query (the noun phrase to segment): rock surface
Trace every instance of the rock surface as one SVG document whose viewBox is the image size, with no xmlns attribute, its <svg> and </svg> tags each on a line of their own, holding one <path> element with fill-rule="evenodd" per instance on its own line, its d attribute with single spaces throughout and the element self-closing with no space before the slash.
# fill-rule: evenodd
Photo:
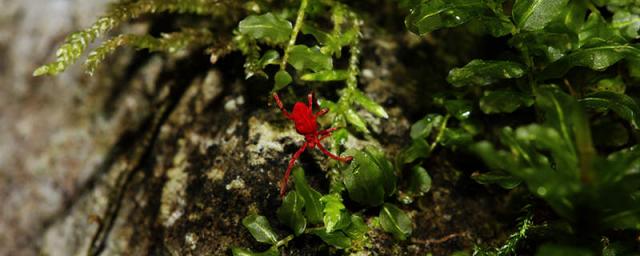
<svg viewBox="0 0 640 256">
<path fill-rule="evenodd" d="M 273 220 L 279 203 L 277 183 L 289 157 L 303 139 L 268 101 L 268 89 L 251 81 L 244 81 L 238 71 L 242 65 L 233 56 L 214 65 L 200 52 L 180 57 L 172 57 L 135 53 L 131 49 L 119 51 L 94 77 L 88 77 L 76 66 L 56 77 L 31 77 L 32 69 L 52 58 L 55 49 L 68 33 L 92 23 L 104 10 L 107 1 L 59 0 L 1 0 L 0 5 L 0 110 L 0 200 L 3 204 L 0 221 L 0 255 L 75 255 L 79 254 L 104 255 L 221 255 L 228 254 L 231 246 L 267 249 L 254 241 L 240 223 L 248 211 L 256 211 Z M 495 201 L 488 196 L 480 196 L 454 190 L 460 185 L 460 174 L 447 164 L 435 161 L 432 171 L 434 186 L 432 192 L 414 204 L 404 207 L 414 220 L 414 240 L 397 243 L 388 235 L 376 229 L 369 234 L 373 242 L 370 251 L 382 255 L 410 255 L 451 252 L 495 237 L 490 205 Z M 371 43 L 372 51 L 382 61 L 371 63 L 363 60 L 363 82 L 373 98 L 381 102 L 413 94 L 395 90 L 389 68 L 402 69 L 393 56 L 398 48 L 391 43 L 379 44 Z M 409 122 L 399 105 L 389 104 L 390 120 L 377 121 L 376 138 L 389 154 L 397 153 L 406 143 Z M 328 184 L 322 170 L 328 169 L 326 157 L 318 152 L 304 153 L 299 162 L 309 171 L 312 183 L 321 190 Z M 295 239 L 284 251 L 285 255 L 315 255 L 328 253 L 320 240 L 314 237 Z M 347 146 L 358 147 L 360 142 L 352 137 Z M 285 235 L 286 229 L 276 225 L 278 232 Z"/>
</svg>

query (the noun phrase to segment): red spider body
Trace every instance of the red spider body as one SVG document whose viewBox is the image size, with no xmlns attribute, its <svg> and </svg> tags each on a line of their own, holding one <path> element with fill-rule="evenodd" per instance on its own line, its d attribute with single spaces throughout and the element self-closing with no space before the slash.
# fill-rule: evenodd
<svg viewBox="0 0 640 256">
<path fill-rule="evenodd" d="M 305 137 L 305 143 L 295 152 L 290 161 L 284 177 L 280 184 L 280 197 L 284 196 L 289 175 L 296 161 L 306 148 L 310 148 L 312 149 L 317 146 L 323 153 L 332 158 L 342 162 L 347 162 L 351 161 L 352 157 L 340 157 L 333 154 L 324 148 L 320 141 L 330 136 L 332 131 L 336 130 L 336 128 L 330 128 L 322 131 L 318 131 L 317 117 L 327 113 L 329 109 L 322 109 L 316 113 L 313 113 L 313 94 L 308 94 L 308 106 L 301 102 L 296 102 L 294 105 L 293 111 L 290 113 L 285 109 L 277 94 L 273 92 L 273 96 L 279 108 L 286 117 L 294 122 L 297 132 Z"/>
</svg>

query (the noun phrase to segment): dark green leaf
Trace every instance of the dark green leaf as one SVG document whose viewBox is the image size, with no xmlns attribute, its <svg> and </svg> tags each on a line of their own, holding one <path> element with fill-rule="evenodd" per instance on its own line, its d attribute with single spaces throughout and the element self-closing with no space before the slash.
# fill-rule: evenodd
<svg viewBox="0 0 640 256">
<path fill-rule="evenodd" d="M 436 114 L 428 114 L 427 116 L 413 124 L 411 127 L 410 134 L 411 138 L 415 140 L 418 139 L 424 139 L 428 137 L 434 129 L 438 129 L 441 124 L 443 120 L 443 116 Z"/>
<path fill-rule="evenodd" d="M 363 151 L 350 150 L 346 153 L 354 157 L 351 163 L 343 173 L 344 177 L 343 181 L 351 199 L 361 204 L 368 206 L 377 206 L 383 203 L 385 197 L 391 194 L 395 191 L 395 186 L 396 180 L 391 163 L 379 152 L 372 148 L 368 148 Z"/>
<path fill-rule="evenodd" d="M 405 23 L 409 30 L 419 35 L 423 35 L 430 32 L 438 29 L 459 26 L 480 15 L 482 10 L 486 8 L 484 1 L 474 0 L 432 0 L 430 1 L 426 1 L 411 9 L 409 16 L 405 19 Z"/>
<path fill-rule="evenodd" d="M 347 79 L 349 75 L 347 71 L 345 70 L 324 70 L 326 71 L 321 71 L 316 73 L 312 73 L 304 74 L 301 78 L 302 80 L 307 81 L 319 81 L 323 82 L 334 81 L 340 81 L 345 80 Z"/>
<path fill-rule="evenodd" d="M 320 198 L 320 202 L 322 202 L 324 206 L 323 211 L 324 215 L 323 220 L 327 233 L 331 233 L 337 230 L 343 229 L 349 226 L 350 222 L 350 218 L 349 214 L 346 209 L 339 194 L 328 194 Z"/>
<path fill-rule="evenodd" d="M 579 101 L 587 107 L 594 109 L 606 109 L 614 111 L 621 117 L 630 122 L 635 129 L 640 129 L 640 107 L 634 99 L 624 94 L 612 92 L 603 91 L 601 92 L 593 93 L 582 99 Z"/>
<path fill-rule="evenodd" d="M 457 87 L 468 86 L 483 86 L 491 84 L 503 79 L 518 78 L 523 76 L 526 72 L 524 66 L 518 63 L 509 61 L 486 61 L 477 59 L 470 62 L 462 68 L 455 68 L 451 70 L 447 78 L 448 82 Z"/>
<path fill-rule="evenodd" d="M 579 37 L 579 42 L 578 47 L 582 48 L 586 46 L 592 47 L 597 46 L 601 46 L 604 44 L 623 44 L 627 41 L 620 35 L 619 31 L 613 28 L 600 14 L 594 12 L 589 15 L 587 21 L 583 25 L 580 30 L 578 35 Z"/>
<path fill-rule="evenodd" d="M 518 186 L 522 182 L 521 179 L 515 177 L 507 173 L 500 171 L 492 171 L 484 173 L 473 173 L 471 177 L 477 182 L 481 184 L 497 184 L 506 189 L 512 189 Z"/>
<path fill-rule="evenodd" d="M 285 197 L 282 204 L 276 212 L 278 219 L 287 226 L 292 229 L 295 235 L 297 236 L 303 233 L 306 227 L 307 222 L 303 214 L 302 215 L 302 210 L 305 204 L 303 197 L 299 195 L 296 191 L 290 191 Z"/>
<path fill-rule="evenodd" d="M 413 139 L 412 142 L 411 146 L 401 152 L 402 163 L 409 163 L 414 161 L 419 158 L 423 158 L 428 156 L 430 153 L 430 147 L 426 140 L 422 139 Z"/>
<path fill-rule="evenodd" d="M 318 236 L 319 237 L 325 242 L 340 249 L 345 249 L 351 247 L 351 239 L 347 236 L 341 231 L 337 231 L 330 233 L 323 229 L 316 229 L 311 232 L 311 233 Z"/>
<path fill-rule="evenodd" d="M 455 146 L 465 146 L 473 142 L 473 138 L 471 134 L 467 131 L 461 128 L 448 128 L 444 130 L 443 135 L 439 143 L 441 145 L 446 147 Z"/>
<path fill-rule="evenodd" d="M 358 90 L 355 90 L 352 95 L 355 102 L 356 102 L 366 109 L 368 111 L 382 118 L 388 118 L 388 115 L 382 106 L 375 102 Z"/>
<path fill-rule="evenodd" d="M 382 227 L 384 231 L 391 233 L 396 239 L 400 240 L 404 240 L 411 234 L 412 230 L 412 223 L 408 216 L 403 211 L 393 204 L 385 203 L 382 208 L 379 216 L 379 220 Z"/>
<path fill-rule="evenodd" d="M 291 48 L 289 54 L 288 63 L 292 65 L 296 70 L 304 72 L 305 71 L 310 70 L 314 72 L 319 72 L 325 70 L 329 70 L 333 68 L 333 61 L 332 57 L 321 53 L 319 47 L 314 47 L 310 48 L 304 45 L 296 45 Z"/>
<path fill-rule="evenodd" d="M 271 13 L 267 13 L 263 15 L 251 15 L 239 22 L 239 29 L 240 33 L 250 36 L 255 39 L 265 39 L 273 43 L 283 43 L 288 41 L 292 31 L 292 26 L 290 22 L 280 18 Z"/>
<path fill-rule="evenodd" d="M 523 106 L 528 107 L 534 103 L 534 99 L 530 96 L 526 94 L 509 90 L 500 90 L 498 91 L 485 91 L 484 96 L 480 99 L 479 104 L 481 110 L 486 114 L 507 113 L 511 113 L 519 108 Z"/>
<path fill-rule="evenodd" d="M 638 47 L 629 45 L 607 45 L 603 46 L 578 50 L 562 58 L 546 67 L 538 78 L 541 81 L 552 78 L 560 78 L 572 68 L 578 66 L 592 68 L 590 69 L 601 71 L 616 63 L 621 60 L 626 58 L 632 60 L 640 59 L 640 50 Z"/>
<path fill-rule="evenodd" d="M 349 227 L 344 230 L 344 233 L 350 238 L 356 240 L 363 240 L 365 235 L 368 230 L 368 227 L 364 221 L 364 219 L 360 216 L 356 214 L 352 214 L 354 215 L 351 215 L 351 223 Z"/>
<path fill-rule="evenodd" d="M 520 29 L 530 31 L 539 30 L 543 29 L 546 25 L 557 17 L 566 7 L 569 0 L 516 0 L 513 6 L 512 13 L 516 26 Z"/>
<path fill-rule="evenodd" d="M 242 221 L 243 226 L 248 229 L 254 238 L 259 242 L 271 244 L 276 244 L 278 240 L 277 235 L 272 230 L 267 219 L 263 216 L 254 214 L 252 214 L 245 217 Z"/>
<path fill-rule="evenodd" d="M 464 100 L 447 100 L 443 103 L 448 113 L 455 117 L 455 118 L 459 120 L 463 120 L 467 119 L 470 115 L 473 107 L 472 106 L 470 101 Z"/>
<path fill-rule="evenodd" d="M 530 55 L 538 57 L 543 57 L 548 63 L 556 61 L 561 58 L 572 49 L 573 40 L 569 34 L 565 33 L 553 33 L 545 31 L 534 31 L 530 32 L 522 32 L 513 36 L 509 43 L 522 50 L 525 48 Z"/>
<path fill-rule="evenodd" d="M 305 204 L 304 209 L 304 213 L 309 223 L 318 224 L 323 222 L 323 212 L 322 214 L 323 206 L 319 199 L 323 196 L 320 193 L 309 186 L 305 178 L 304 170 L 299 167 L 295 167 L 293 171 L 293 177 L 295 186 L 295 190 L 304 198 Z"/>
<path fill-rule="evenodd" d="M 418 165 L 417 165 L 410 169 L 409 178 L 409 184 L 408 189 L 413 195 L 417 196 L 421 196 L 426 193 L 430 190 L 432 181 L 430 176 L 424 168 Z"/>
<path fill-rule="evenodd" d="M 253 252 L 249 250 L 241 248 L 235 247 L 232 248 L 232 255 L 235 256 L 278 256 L 281 254 L 275 246 L 273 247 L 272 247 L 266 251 L 262 252 Z"/>
<path fill-rule="evenodd" d="M 576 256 L 593 256 L 594 254 L 587 249 L 572 247 L 556 245 L 549 244 L 545 244 L 540 247 L 537 251 L 536 256 L 569 256 L 567 255 Z"/>
<path fill-rule="evenodd" d="M 292 78 L 287 71 L 283 70 L 281 70 L 277 72 L 274 79 L 275 79 L 274 91 L 277 91 L 285 87 L 292 82 Z"/>
<path fill-rule="evenodd" d="M 275 64 L 279 64 L 279 57 L 280 57 L 278 52 L 274 50 L 270 50 L 266 52 L 262 55 L 262 56 L 258 61 L 258 65 L 263 69 L 268 65 Z"/>
</svg>

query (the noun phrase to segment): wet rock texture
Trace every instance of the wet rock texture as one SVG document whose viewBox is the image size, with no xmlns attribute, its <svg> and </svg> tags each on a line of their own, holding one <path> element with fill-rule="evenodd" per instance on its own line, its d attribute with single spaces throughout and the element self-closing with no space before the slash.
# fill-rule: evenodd
<svg viewBox="0 0 640 256">
<path fill-rule="evenodd" d="M 75 67 L 56 77 L 31 77 L 31 70 L 51 58 L 55 49 L 69 32 L 91 23 L 104 10 L 106 1 L 60 0 L 1 0 L 0 18 L 0 201 L 3 205 L 0 215 L 0 255 L 228 255 L 230 246 L 243 246 L 258 250 L 267 248 L 255 242 L 241 224 L 242 218 L 251 210 L 271 218 L 275 229 L 284 236 L 288 231 L 275 220 L 275 209 L 280 205 L 277 184 L 290 156 L 303 139 L 269 102 L 267 81 L 243 81 L 240 56 L 230 55 L 213 66 L 201 51 L 174 57 L 136 53 L 127 49 L 120 51 L 92 78 L 82 74 L 80 67 Z M 371 245 L 366 255 L 424 255 L 427 251 L 441 255 L 500 237 L 496 232 L 491 209 L 495 201 L 491 196 L 467 192 L 463 186 L 477 186 L 447 164 L 434 160 L 429 169 L 434 179 L 434 189 L 423 198 L 403 207 L 414 220 L 414 234 L 411 240 L 398 242 L 379 230 L 370 231 Z M 393 57 L 398 47 L 391 41 L 369 43 L 367 52 L 380 61 L 364 61 L 361 82 L 373 99 L 386 104 L 390 114 L 390 120 L 375 120 L 373 140 L 393 156 L 407 143 L 409 121 L 401 107 L 394 102 L 412 102 L 416 99 L 402 99 L 413 94 L 394 85 L 391 72 L 403 72 L 401 64 Z M 324 193 L 328 184 L 323 171 L 328 168 L 326 157 L 318 151 L 304 153 L 299 162 L 306 168 L 312 184 Z M 283 255 L 326 255 L 331 251 L 316 237 L 304 236 L 293 240 L 283 251 Z M 350 138 L 347 147 L 362 147 L 362 140 Z M 145 24 L 122 28 L 145 31 Z"/>
</svg>

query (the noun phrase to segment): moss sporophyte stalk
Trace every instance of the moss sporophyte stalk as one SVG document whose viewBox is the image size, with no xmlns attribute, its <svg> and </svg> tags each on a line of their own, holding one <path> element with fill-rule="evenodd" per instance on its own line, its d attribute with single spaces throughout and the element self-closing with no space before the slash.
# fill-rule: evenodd
<svg viewBox="0 0 640 256">
<path fill-rule="evenodd" d="M 33 71 L 36 76 L 58 74 L 77 61 L 92 43 L 131 20 L 148 19 L 154 24 L 147 34 L 120 34 L 104 40 L 89 54 L 85 63 L 88 74 L 105 75 L 107 69 L 100 66 L 117 48 L 127 46 L 164 56 L 211 54 L 212 66 L 241 76 L 248 81 L 258 81 L 269 88 L 246 88 L 260 94 L 254 101 L 263 103 L 272 97 L 284 116 L 294 122 L 296 132 L 305 137 L 301 146 L 285 147 L 289 140 L 269 141 L 278 145 L 260 154 L 292 155 L 284 172 L 282 166 L 259 166 L 280 176 L 280 200 L 257 203 L 242 221 L 244 233 L 263 253 L 233 247 L 233 255 L 279 255 L 294 246 L 301 236 L 315 237 L 327 254 L 378 254 L 383 244 L 395 244 L 403 254 L 459 251 L 458 255 L 631 255 L 638 251 L 637 238 L 640 231 L 640 107 L 638 103 L 640 76 L 640 6 L 637 1 L 615 0 L 423 0 L 373 1 L 304 0 L 293 1 L 171 0 L 126 0 L 113 4 L 107 13 L 87 29 L 70 35 L 59 48 L 54 61 Z M 274 116 L 275 109 L 264 103 L 253 116 Z M 316 147 L 329 158 L 319 159 L 305 149 Z M 242 67 L 220 67 L 230 63 L 242 63 Z M 483 219 L 474 213 L 486 212 L 491 218 Z M 293 189 L 286 190 L 289 177 L 293 178 Z M 278 202 L 275 212 L 266 203 Z M 303 166 L 314 174 L 305 177 Z M 164 27 L 155 18 L 171 23 Z M 284 106 L 294 102 L 291 113 Z M 306 96 L 306 102 L 294 100 Z M 456 217 L 472 220 L 459 222 Z M 270 122 L 283 122 L 281 117 Z"/>
</svg>

